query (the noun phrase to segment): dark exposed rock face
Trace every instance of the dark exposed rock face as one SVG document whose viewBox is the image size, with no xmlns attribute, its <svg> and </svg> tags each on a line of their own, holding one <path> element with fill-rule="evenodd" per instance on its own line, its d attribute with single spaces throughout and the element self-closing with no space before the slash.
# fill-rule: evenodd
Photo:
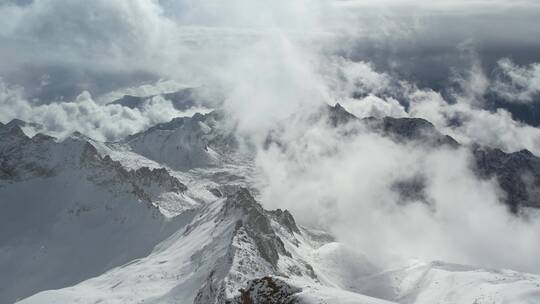
<svg viewBox="0 0 540 304">
<path fill-rule="evenodd" d="M 235 195 L 238 191 L 243 190 L 243 187 L 235 184 L 222 184 L 224 185 L 219 185 L 218 187 L 210 189 L 209 191 L 213 193 L 216 197 L 226 197 Z"/>
<path fill-rule="evenodd" d="M 278 263 L 279 259 L 286 259 L 290 263 L 293 255 L 286 250 L 283 240 L 294 242 L 295 238 L 294 233 L 286 233 L 290 229 L 300 231 L 289 212 L 280 210 L 274 211 L 264 210 L 255 200 L 248 190 L 244 188 L 237 187 L 235 192 L 226 194 L 221 206 L 213 220 L 218 225 L 225 225 L 229 227 L 231 242 L 225 254 L 219 258 L 195 297 L 194 303 L 198 304 L 209 303 L 245 303 L 240 301 L 256 301 L 246 303 L 295 303 L 293 302 L 284 302 L 292 293 L 280 293 L 281 286 L 286 287 L 285 283 L 279 282 L 270 277 L 251 281 L 254 278 L 265 276 L 279 276 L 286 277 L 291 275 L 300 276 L 306 275 L 316 280 L 317 278 L 312 267 L 303 260 L 296 260 L 286 267 Z M 240 295 L 236 297 L 238 287 L 248 283 L 247 289 L 240 291 Z M 190 233 L 194 227 L 188 227 L 185 233 Z M 288 223 L 288 227 L 281 227 L 282 223 Z M 265 290 L 271 288 L 261 294 L 256 292 Z M 252 288 L 257 288 L 254 294 Z"/>
<path fill-rule="evenodd" d="M 22 120 L 18 119 L 14 119 L 4 125 L 7 129 L 8 127 L 8 129 L 16 126 L 21 128 L 26 127 L 30 127 L 36 130 L 42 130 L 43 128 L 43 126 L 39 124 L 36 123 L 26 122 Z"/>
<path fill-rule="evenodd" d="M 187 187 L 183 184 L 176 178 L 170 175 L 168 171 L 164 168 L 157 168 L 151 169 L 147 167 L 142 167 L 136 170 L 128 171 L 128 174 L 134 179 L 142 182 L 142 184 L 149 187 L 152 183 L 156 183 L 160 186 L 165 187 L 168 191 L 175 192 L 183 192 L 187 190 Z"/>
<path fill-rule="evenodd" d="M 506 153 L 498 149 L 484 147 L 474 146 L 472 150 L 476 166 L 475 169 L 478 174 L 485 178 L 495 177 L 502 189 L 507 194 L 506 202 L 513 212 L 517 212 L 520 206 L 540 208 L 540 198 L 538 190 L 540 187 L 540 159 L 527 150 L 524 150 L 512 153 Z"/>
<path fill-rule="evenodd" d="M 186 191 L 187 187 L 174 177 L 164 168 L 153 168 L 143 167 L 136 170 L 128 170 L 118 162 L 113 160 L 109 156 L 101 157 L 94 146 L 88 142 L 82 134 L 75 133 L 73 137 L 59 143 L 52 137 L 38 133 L 32 138 L 27 137 L 19 126 L 20 122 L 9 127 L 5 125 L 0 127 L 0 132 L 3 140 L 0 146 L 0 179 L 15 181 L 29 178 L 54 176 L 64 166 L 78 166 L 89 169 L 88 178 L 101 184 L 114 183 L 130 183 L 135 194 L 144 201 L 151 201 L 151 196 L 142 189 L 156 187 L 164 191 L 180 193 Z M 65 158 L 60 162 L 56 163 L 51 160 L 61 155 Z"/>
<path fill-rule="evenodd" d="M 447 145 L 451 147 L 458 147 L 459 143 L 449 136 L 442 134 L 427 120 L 420 118 L 395 118 L 391 117 L 377 118 L 371 117 L 360 119 L 348 112 L 338 103 L 334 106 L 329 106 L 323 110 L 331 126 L 337 127 L 354 121 L 364 123 L 370 129 L 399 142 L 416 141 L 420 141 L 428 144 L 432 146 L 438 146 Z"/>
<path fill-rule="evenodd" d="M 281 224 L 283 227 L 287 229 L 289 233 L 300 233 L 300 231 L 291 213 L 287 210 L 286 210 L 277 209 L 272 211 L 268 211 L 274 218 L 277 222 Z"/>
<path fill-rule="evenodd" d="M 336 127 L 340 125 L 346 124 L 352 121 L 356 121 L 359 120 L 357 117 L 350 113 L 338 103 L 334 106 L 328 106 L 325 111 L 322 112 L 326 115 L 329 122 L 332 126 Z"/>
<path fill-rule="evenodd" d="M 236 223 L 236 231 L 243 227 L 250 238 L 254 240 L 261 257 L 271 264 L 277 270 L 277 263 L 280 255 L 291 256 L 289 252 L 285 249 L 283 241 L 277 236 L 272 227 L 266 211 L 256 202 L 247 189 L 242 188 L 234 194 L 228 197 L 223 207 L 223 212 L 226 214 L 230 212 L 239 211 L 245 215 Z"/>
<path fill-rule="evenodd" d="M 164 168 L 154 168 L 142 167 L 135 170 L 128 170 L 122 166 L 120 162 L 112 160 L 108 155 L 102 158 L 98 153 L 94 146 L 85 141 L 85 147 L 81 156 L 81 165 L 101 169 L 110 173 L 106 176 L 97 174 L 89 177 L 99 183 L 105 184 L 110 183 L 130 183 L 133 189 L 131 192 L 144 201 L 150 203 L 152 200 L 152 195 L 143 190 L 155 187 L 167 192 L 171 192 L 180 193 L 186 191 L 187 187 L 174 177 Z"/>
<path fill-rule="evenodd" d="M 295 298 L 295 294 L 301 292 L 301 288 L 294 287 L 279 279 L 271 277 L 264 277 L 262 278 L 253 280 L 248 283 L 245 289 L 241 289 L 239 296 L 225 303 L 230 304 L 294 304 L 299 302 Z"/>
<path fill-rule="evenodd" d="M 426 120 L 419 118 L 401 118 L 385 117 L 381 119 L 373 118 L 367 118 L 363 120 L 371 128 L 393 138 L 398 141 L 403 142 L 412 140 L 421 141 L 429 144 L 435 146 L 447 145 L 451 147 L 458 147 L 459 143 L 449 136 L 441 134 L 431 123 Z"/>
<path fill-rule="evenodd" d="M 50 145 L 55 145 L 54 138 L 44 135 L 37 135 L 32 138 L 30 138 L 23 132 L 18 123 L 9 123 L 0 127 L 0 136 L 2 140 L 0 143 L 0 179 L 16 181 L 29 177 L 46 177 L 55 175 L 54 169 L 45 160 L 45 155 Z"/>
</svg>

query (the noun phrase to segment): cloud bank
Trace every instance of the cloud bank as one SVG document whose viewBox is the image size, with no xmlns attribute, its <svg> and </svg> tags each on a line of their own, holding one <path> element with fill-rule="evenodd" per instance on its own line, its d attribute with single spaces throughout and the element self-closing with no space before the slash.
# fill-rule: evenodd
<svg viewBox="0 0 540 304">
<path fill-rule="evenodd" d="M 183 112 L 175 109 L 171 102 L 159 96 L 154 97 L 145 104 L 142 109 L 133 109 L 116 104 L 98 104 L 87 91 L 83 92 L 72 101 L 68 102 L 34 105 L 24 99 L 21 88 L 9 86 L 4 83 L 0 82 L 0 121 L 7 122 L 14 118 L 40 124 L 45 132 L 62 139 L 77 131 L 99 141 L 112 141 L 119 140 L 127 136 L 144 130 L 156 124 L 169 121 L 175 117 L 190 116 L 197 112 L 206 112 L 205 108 L 198 108 Z"/>
<path fill-rule="evenodd" d="M 295 124 L 295 128 L 285 128 L 286 149 L 275 146 L 258 154 L 258 161 L 266 178 L 261 198 L 265 206 L 273 208 L 288 208 L 304 224 L 329 229 L 345 244 L 362 252 L 379 265 L 389 265 L 401 259 L 440 260 L 497 268 L 511 268 L 529 272 L 540 272 L 540 264 L 534 260 L 540 252 L 538 242 L 540 223 L 539 215 L 532 215 L 527 222 L 510 214 L 501 202 L 501 193 L 496 183 L 490 180 L 481 180 L 472 172 L 469 151 L 463 148 L 457 150 L 428 148 L 414 144 L 408 145 L 399 144 L 368 132 L 351 137 L 330 128 L 325 124 L 311 125 L 309 129 Z M 395 189 L 394 183 L 426 176 L 425 182 L 424 199 L 403 200 Z M 501 248 L 512 248 L 512 252 L 505 251 Z"/>
</svg>

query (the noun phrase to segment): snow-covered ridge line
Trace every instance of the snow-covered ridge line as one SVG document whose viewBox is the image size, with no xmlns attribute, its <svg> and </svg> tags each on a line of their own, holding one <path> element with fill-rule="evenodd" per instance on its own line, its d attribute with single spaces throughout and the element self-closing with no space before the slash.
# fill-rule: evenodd
<svg viewBox="0 0 540 304">
<path fill-rule="evenodd" d="M 134 192 L 138 192 L 142 198 L 147 195 L 140 188 L 156 186 L 161 187 L 166 191 L 180 193 L 186 191 L 187 187 L 170 174 L 165 168 L 153 168 L 143 167 L 133 170 L 124 168 L 120 162 L 112 160 L 110 156 L 100 156 L 96 148 L 82 135 L 77 133 L 62 142 L 57 142 L 54 138 L 39 133 L 31 138 L 26 135 L 18 125 L 6 126 L 1 127 L 0 131 L 4 137 L 0 147 L 0 152 L 4 160 L 0 169 L 0 178 L 19 181 L 25 178 L 40 177 L 49 177 L 58 174 L 60 170 L 64 170 L 68 167 L 75 168 L 95 167 L 114 172 L 114 178 L 130 182 L 134 188 Z M 144 199 L 150 202 L 150 197 Z"/>
<path fill-rule="evenodd" d="M 30 139 L 18 125 L 11 126 L 1 125 L 0 130 L 0 204 L 3 211 L 0 215 L 0 270 L 7 275 L 0 277 L 0 302 L 10 302 L 22 296 L 27 296 L 44 289 L 63 287 L 102 273 L 111 267 L 145 255 L 159 242 L 175 231 L 192 212 L 185 212 L 182 216 L 170 219 L 161 213 L 162 206 L 173 200 L 178 210 L 194 208 L 184 193 L 188 188 L 164 168 L 139 168 L 131 171 L 107 156 L 100 156 L 94 146 L 81 135 L 77 134 L 60 142 L 54 138 L 38 133 Z M 14 262 L 21 259 L 27 261 L 23 264 Z"/>
<path fill-rule="evenodd" d="M 286 243 L 290 243 L 297 232 L 290 234 L 288 239 L 274 229 L 284 218 L 284 211 L 276 212 L 265 211 L 253 198 L 246 189 L 240 188 L 237 192 L 203 207 L 195 213 L 191 222 L 156 247 L 150 255 L 123 266 L 112 269 L 100 276 L 70 287 L 56 291 L 42 292 L 20 303 L 40 303 L 50 301 L 57 303 L 71 303 L 75 300 L 85 304 L 100 300 L 109 303 L 130 303 L 140 301 L 162 303 L 166 302 L 197 303 L 224 303 L 238 294 L 240 289 L 248 280 L 267 275 L 310 278 L 311 282 L 317 282 L 313 270 L 307 263 L 285 249 Z M 290 217 L 287 221 L 289 227 L 300 232 Z M 192 286 L 189 288 L 180 288 L 180 286 Z M 158 283 L 153 281 L 159 277 Z"/>
</svg>

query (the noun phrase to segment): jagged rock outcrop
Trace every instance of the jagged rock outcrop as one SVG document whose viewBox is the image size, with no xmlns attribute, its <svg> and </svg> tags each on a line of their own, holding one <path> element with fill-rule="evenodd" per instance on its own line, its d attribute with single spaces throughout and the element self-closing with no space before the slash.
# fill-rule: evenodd
<svg viewBox="0 0 540 304">
<path fill-rule="evenodd" d="M 44 131 L 44 129 L 43 125 L 37 123 L 29 122 L 24 121 L 19 119 L 13 119 L 3 126 L 4 127 L 8 129 L 15 127 L 19 127 L 24 133 L 30 137 L 32 137 L 37 134 Z M 1 125 L 0 128 L 2 127 Z"/>
<path fill-rule="evenodd" d="M 209 191 L 215 195 L 215 196 L 220 198 L 222 197 L 226 197 L 232 195 L 234 195 L 241 187 L 237 185 L 231 184 L 222 184 L 224 185 L 220 185 L 217 187 L 209 189 Z"/>
<path fill-rule="evenodd" d="M 256 202 L 247 189 L 242 188 L 233 195 L 228 197 L 224 203 L 223 210 L 226 217 L 229 212 L 236 211 L 241 211 L 244 215 L 241 220 L 237 221 L 235 230 L 243 229 L 247 234 L 255 243 L 261 257 L 276 269 L 278 260 L 280 255 L 284 255 L 290 257 L 291 255 L 284 247 L 283 241 L 276 234 L 271 226 L 267 212 Z"/>
<path fill-rule="evenodd" d="M 293 275 L 305 276 L 313 280 L 317 280 L 314 270 L 309 264 L 294 256 L 285 247 L 285 241 L 294 246 L 299 242 L 295 239 L 302 234 L 288 211 L 266 211 L 258 204 L 246 188 L 239 188 L 236 192 L 227 196 L 219 212 L 218 219 L 235 219 L 231 237 L 231 244 L 225 255 L 220 259 L 197 294 L 193 303 L 197 304 L 208 303 L 229 303 L 231 295 L 237 294 L 237 287 L 258 276 L 269 275 L 280 275 L 284 276 Z M 287 223 L 288 227 L 283 228 L 291 233 L 284 235 L 274 227 L 281 227 L 282 223 Z M 279 259 L 285 259 L 284 264 L 288 264 L 287 268 L 283 269 Z"/>
<path fill-rule="evenodd" d="M 341 125 L 346 124 L 352 121 L 358 121 L 359 119 L 354 115 L 350 113 L 338 103 L 334 106 L 329 106 L 325 107 L 321 113 L 329 122 L 331 126 L 336 127 Z"/>
<path fill-rule="evenodd" d="M 529 207 L 540 208 L 540 159 L 527 150 L 523 150 L 512 153 L 506 153 L 500 150 L 486 147 L 475 146 L 472 148 L 475 165 L 475 171 L 481 176 L 485 178 L 490 178 L 495 177 L 502 190 L 506 193 L 505 201 L 513 212 L 518 212 L 520 207 Z"/>
<path fill-rule="evenodd" d="M 385 117 L 381 119 L 370 117 L 363 120 L 369 127 L 376 131 L 378 131 L 400 142 L 413 141 L 419 141 L 429 145 L 438 147 L 439 146 L 446 145 L 450 147 L 458 147 L 459 143 L 450 136 L 441 134 L 431 123 L 426 120 L 419 118 L 401 118 Z"/>
<path fill-rule="evenodd" d="M 245 288 L 240 289 L 240 295 L 233 299 L 226 301 L 226 304 L 278 304 L 294 304 L 299 303 L 295 298 L 295 294 L 299 293 L 302 289 L 291 286 L 285 282 L 279 279 L 271 277 L 263 277 L 263 278 L 251 280 Z"/>
<path fill-rule="evenodd" d="M 5 125 L 0 128 L 0 136 L 3 138 L 0 142 L 0 179 L 17 181 L 25 178 L 36 177 L 46 177 L 55 175 L 54 168 L 56 164 L 51 162 L 50 149 L 56 144 L 53 137 L 39 134 L 30 139 L 17 124 L 11 126 Z"/>
<path fill-rule="evenodd" d="M 37 177 L 50 177 L 67 168 L 88 168 L 88 178 L 100 184 L 113 183 L 130 183 L 140 198 L 150 202 L 150 196 L 141 189 L 160 188 L 157 192 L 162 191 L 180 193 L 186 191 L 187 187 L 174 177 L 164 168 L 154 168 L 142 167 L 135 170 L 129 170 L 122 166 L 120 162 L 112 160 L 108 155 L 101 157 L 96 149 L 83 135 L 76 133 L 71 137 L 61 142 L 56 142 L 55 138 L 39 133 L 31 138 L 24 133 L 17 123 L 10 127 L 4 125 L 1 130 L 3 140 L 0 144 L 0 179 L 15 181 Z"/>
<path fill-rule="evenodd" d="M 326 117 L 330 125 L 334 127 L 344 126 L 352 122 L 362 123 L 372 131 L 378 132 L 399 142 L 415 141 L 419 141 L 432 146 L 436 146 L 447 145 L 451 147 L 458 147 L 459 143 L 449 136 L 442 134 L 427 120 L 420 118 L 400 118 L 386 117 L 380 118 L 370 117 L 361 119 L 350 113 L 338 103 L 334 106 L 325 106 L 321 112 L 323 117 Z"/>
<path fill-rule="evenodd" d="M 269 212 L 277 222 L 281 224 L 284 228 L 288 230 L 288 232 L 292 234 L 295 233 L 300 233 L 300 231 L 291 213 L 287 210 L 275 209 L 277 210 L 269 211 Z"/>
</svg>

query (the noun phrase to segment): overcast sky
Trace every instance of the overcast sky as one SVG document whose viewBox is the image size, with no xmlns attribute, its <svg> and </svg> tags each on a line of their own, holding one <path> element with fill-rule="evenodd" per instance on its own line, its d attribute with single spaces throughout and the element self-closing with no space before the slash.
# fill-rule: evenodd
<svg viewBox="0 0 540 304">
<path fill-rule="evenodd" d="M 540 11 L 538 1 L 438 1 L 434 4 L 430 1 L 329 1 L 325 0 L 305 1 L 246 1 L 242 0 L 226 1 L 151 0 L 119 1 L 3 0 L 0 4 L 0 56 L 5 59 L 0 63 L 0 75 L 6 82 L 24 86 L 29 96 L 38 98 L 40 102 L 50 102 L 62 98 L 71 99 L 85 89 L 94 94 L 102 94 L 115 89 L 162 78 L 183 78 L 182 71 L 186 74 L 197 74 L 197 66 L 189 66 L 190 62 L 201 57 L 198 51 L 191 52 L 191 48 L 200 48 L 207 54 L 209 45 L 231 48 L 244 44 L 246 39 L 278 29 L 310 37 L 324 33 L 340 37 L 335 43 L 325 45 L 329 51 L 341 54 L 355 60 L 371 61 L 381 70 L 392 72 L 425 86 L 443 89 L 453 68 L 459 71 L 470 65 L 470 54 L 463 51 L 464 46 L 475 52 L 489 71 L 500 58 L 507 57 L 522 65 L 540 61 Z M 195 27 L 210 27 L 199 31 Z"/>
</svg>

